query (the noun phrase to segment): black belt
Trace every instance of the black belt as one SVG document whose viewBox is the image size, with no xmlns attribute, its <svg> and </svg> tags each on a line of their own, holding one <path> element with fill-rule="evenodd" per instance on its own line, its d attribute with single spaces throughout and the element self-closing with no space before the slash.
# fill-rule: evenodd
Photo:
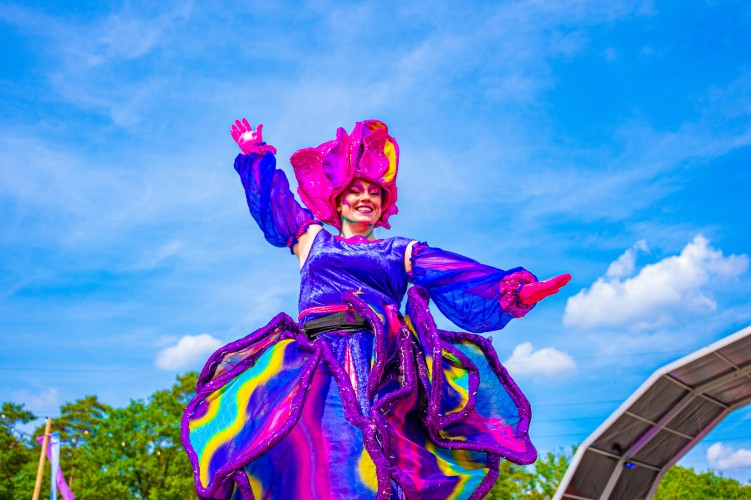
<svg viewBox="0 0 751 500">
<path fill-rule="evenodd" d="M 371 326 L 369 322 L 355 311 L 345 313 L 341 312 L 331 314 L 312 320 L 306 322 L 301 325 L 301 329 L 308 337 L 312 339 L 322 333 L 338 331 L 353 332 L 371 330 Z"/>
</svg>

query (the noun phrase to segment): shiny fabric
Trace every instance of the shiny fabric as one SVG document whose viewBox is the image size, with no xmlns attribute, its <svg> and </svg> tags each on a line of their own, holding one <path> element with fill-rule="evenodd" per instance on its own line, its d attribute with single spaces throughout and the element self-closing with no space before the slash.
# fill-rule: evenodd
<svg viewBox="0 0 751 500">
<path fill-rule="evenodd" d="M 411 239 L 398 237 L 381 240 L 366 240 L 357 244 L 349 241 L 363 241 L 358 239 L 347 240 L 333 236 L 327 231 L 320 231 L 316 236 L 311 252 L 301 270 L 301 285 L 298 306 L 300 311 L 313 307 L 341 303 L 343 293 L 350 290 L 360 291 L 366 290 L 380 302 L 387 303 L 400 303 L 406 292 L 407 286 L 407 275 L 404 269 L 404 254 Z M 303 317 L 302 322 L 311 318 Z"/>
<path fill-rule="evenodd" d="M 418 243 L 413 247 L 411 280 L 416 284 L 426 288 L 440 311 L 456 325 L 471 332 L 480 333 L 502 329 L 512 318 L 522 317 L 535 306 L 521 304 L 518 299 L 518 291 L 523 284 L 537 281 L 536 277 L 524 269 L 519 267 L 506 271 L 482 264 L 464 256 L 436 248 L 432 248 L 423 243 Z"/>
<path fill-rule="evenodd" d="M 336 197 L 356 178 L 360 178 L 380 185 L 383 190 L 382 207 L 382 215 L 375 225 L 390 228 L 388 220 L 390 216 L 399 212 L 396 206 L 397 196 L 396 176 L 398 171 L 399 148 L 395 139 L 389 135 L 387 125 L 377 120 L 365 120 L 356 124 L 350 135 L 342 127 L 337 130 L 336 138 L 313 148 L 304 148 L 293 154 L 290 160 L 298 182 L 298 192 L 303 202 L 315 215 L 318 219 L 341 230 L 341 221 L 337 209 Z"/>
<path fill-rule="evenodd" d="M 241 179 L 250 213 L 263 232 L 267 241 L 277 247 L 287 246 L 292 250 L 299 237 L 310 224 L 319 223 L 313 216 L 311 212 L 298 204 L 289 188 L 289 184 L 284 172 L 275 168 L 276 163 L 275 156 L 261 142 L 251 154 L 239 154 L 236 158 L 234 167 Z"/>
<path fill-rule="evenodd" d="M 263 328 L 218 350 L 209 360 L 199 378 L 196 396 L 186 409 L 182 426 L 183 442 L 194 468 L 197 491 L 202 498 L 378 498 L 482 498 L 495 482 L 501 457 L 522 464 L 534 462 L 537 454 L 527 435 L 531 415 L 527 400 L 500 363 L 490 341 L 472 333 L 438 330 L 428 307 L 429 297 L 461 297 L 461 293 L 482 298 L 478 319 L 461 308 L 448 308 L 450 319 L 487 326 L 491 298 L 479 292 L 475 274 L 487 276 L 483 267 L 473 275 L 470 263 L 460 259 L 449 266 L 445 252 L 424 247 L 414 259 L 416 285 L 409 290 L 405 317 L 398 310 L 408 286 L 403 257 L 409 239 L 393 238 L 368 243 L 343 240 L 321 230 L 314 241 L 310 255 L 301 272 L 300 309 L 318 305 L 344 304 L 368 321 L 370 331 L 324 333 L 311 342 L 288 315 L 280 314 Z M 450 277 L 441 275 L 467 278 L 467 285 L 449 286 Z"/>
</svg>

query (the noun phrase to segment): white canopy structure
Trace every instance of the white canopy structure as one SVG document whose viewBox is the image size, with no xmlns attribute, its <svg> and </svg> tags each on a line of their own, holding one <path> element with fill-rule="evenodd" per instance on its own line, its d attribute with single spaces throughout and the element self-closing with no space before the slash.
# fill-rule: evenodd
<svg viewBox="0 0 751 500">
<path fill-rule="evenodd" d="M 632 499 L 652 498 L 665 472 L 683 456 L 731 412 L 751 403 L 751 325 L 740 331 L 658 370 L 601 425 L 579 447 L 554 497 L 555 500 Z"/>
</svg>

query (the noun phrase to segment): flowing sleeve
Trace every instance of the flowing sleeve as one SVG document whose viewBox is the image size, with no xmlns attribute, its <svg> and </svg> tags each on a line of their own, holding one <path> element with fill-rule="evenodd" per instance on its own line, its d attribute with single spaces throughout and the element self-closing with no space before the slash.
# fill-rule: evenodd
<svg viewBox="0 0 751 500">
<path fill-rule="evenodd" d="M 277 247 L 289 247 L 291 251 L 299 238 L 311 224 L 323 224 L 315 219 L 310 211 L 300 206 L 289 188 L 289 184 L 284 172 L 275 168 L 276 164 L 275 157 L 264 143 L 259 143 L 250 154 L 239 154 L 235 161 L 234 167 L 240 177 L 245 191 L 247 203 L 252 216 L 263 232 L 267 241 Z"/>
<path fill-rule="evenodd" d="M 478 262 L 458 254 L 430 247 L 424 243 L 418 243 L 413 247 L 411 281 L 415 284 L 425 288 L 441 312 L 460 328 L 476 333 L 488 332 L 501 329 L 513 318 L 522 317 L 535 306 L 520 303 L 518 292 L 522 285 L 538 281 L 534 275 L 520 267 L 504 271 Z"/>
</svg>

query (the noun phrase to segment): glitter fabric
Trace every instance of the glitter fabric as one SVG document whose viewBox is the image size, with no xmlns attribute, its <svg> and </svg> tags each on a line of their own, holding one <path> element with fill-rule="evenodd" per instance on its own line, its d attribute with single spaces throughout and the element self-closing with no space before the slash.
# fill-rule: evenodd
<svg viewBox="0 0 751 500">
<path fill-rule="evenodd" d="M 337 211 L 336 197 L 357 177 L 380 185 L 383 190 L 382 217 L 375 225 L 390 228 L 388 218 L 398 212 L 396 205 L 397 195 L 396 178 L 398 169 L 399 149 L 396 140 L 388 134 L 388 129 L 385 123 L 375 120 L 366 120 L 356 123 L 352 133 L 348 134 L 343 128 L 339 128 L 335 139 L 327 142 L 315 148 L 305 148 L 294 153 L 290 159 L 298 182 L 298 192 L 304 204 L 322 221 L 341 229 L 340 217 Z"/>
<path fill-rule="evenodd" d="M 200 375 L 196 397 L 187 408 L 183 422 L 183 440 L 194 467 L 198 493 L 205 498 L 268 498 L 480 498 L 493 486 L 500 457 L 522 464 L 534 461 L 536 454 L 527 434 L 530 417 L 529 403 L 501 365 L 489 341 L 475 334 L 438 330 L 428 309 L 429 296 L 449 298 L 487 290 L 477 282 L 491 268 L 451 253 L 421 245 L 413 262 L 416 285 L 409 291 L 405 317 L 398 310 L 408 286 L 403 260 L 408 238 L 391 238 L 369 243 L 351 243 L 322 231 L 316 236 L 308 260 L 301 271 L 300 310 L 317 306 L 345 304 L 371 324 L 371 331 L 323 333 L 311 342 L 288 315 L 279 315 L 262 329 L 215 352 Z M 489 327 L 487 305 L 491 299 L 481 296 L 474 303 L 484 305 L 476 319 L 463 307 L 445 310 L 450 320 Z M 500 287 L 496 281 L 493 301 L 500 303 Z M 449 291 L 448 282 L 464 275 L 466 282 L 455 281 Z M 508 319 L 495 322 L 500 328 Z"/>
<path fill-rule="evenodd" d="M 399 304 L 406 291 L 407 285 L 407 276 L 404 267 L 404 255 L 410 240 L 406 238 L 389 238 L 378 242 L 349 244 L 344 240 L 334 237 L 327 231 L 320 231 L 316 236 L 311 252 L 301 270 L 301 285 L 298 306 L 300 311 L 313 307 L 341 303 L 342 294 L 349 290 L 366 290 L 381 302 L 389 302 Z M 303 316 L 302 321 L 312 319 Z"/>
<path fill-rule="evenodd" d="M 428 290 L 437 307 L 458 326 L 472 332 L 479 333 L 502 329 L 513 318 L 522 317 L 535 306 L 520 304 L 517 293 L 523 284 L 538 281 L 535 276 L 522 268 L 516 268 L 506 271 L 482 264 L 461 255 L 430 247 L 423 243 L 418 243 L 413 247 L 412 260 L 412 281 Z"/>
<path fill-rule="evenodd" d="M 536 452 L 527 435 L 531 415 L 529 403 L 499 361 L 490 341 L 475 333 L 438 330 L 428 306 L 431 299 L 450 320 L 469 332 L 483 332 L 502 328 L 512 319 L 531 309 L 518 303 L 520 285 L 537 280 L 521 268 L 505 271 L 420 243 L 413 246 L 411 275 L 405 271 L 404 256 L 411 239 L 397 237 L 380 240 L 336 237 L 324 230 L 317 233 L 301 273 L 299 308 L 303 323 L 336 311 L 366 319 L 369 330 L 324 332 L 311 339 L 302 332 L 300 324 L 282 312 L 266 326 L 215 351 L 199 376 L 196 395 L 184 412 L 181 430 L 183 443 L 193 467 L 196 490 L 203 499 L 350 498 L 367 499 L 420 498 L 483 499 L 497 478 L 501 458 L 525 465 L 536 460 Z M 274 170 L 273 156 L 268 148 L 239 156 L 235 165 L 245 188 L 251 213 L 272 245 L 287 246 L 316 219 L 294 201 L 283 173 Z M 399 308 L 406 294 L 404 315 Z"/>
</svg>

